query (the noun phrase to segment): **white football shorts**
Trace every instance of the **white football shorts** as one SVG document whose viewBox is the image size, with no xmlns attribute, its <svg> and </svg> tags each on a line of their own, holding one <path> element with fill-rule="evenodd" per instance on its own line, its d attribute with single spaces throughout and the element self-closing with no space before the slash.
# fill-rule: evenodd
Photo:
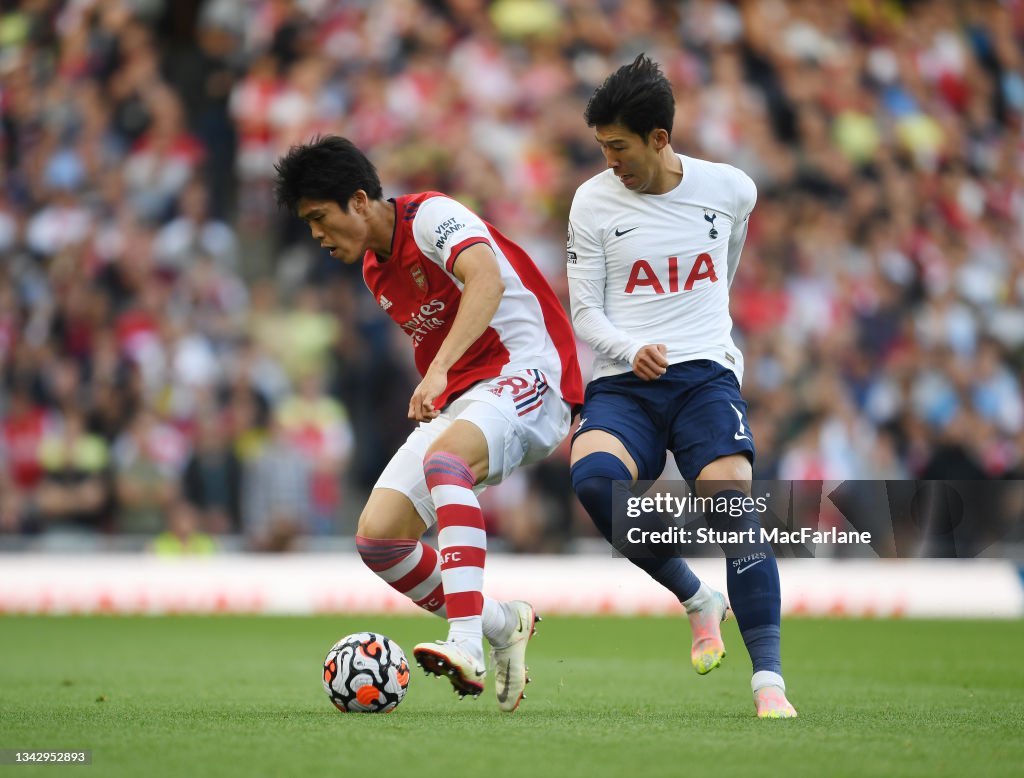
<svg viewBox="0 0 1024 778">
<path fill-rule="evenodd" d="M 436 511 L 425 482 L 423 460 L 429 447 L 456 419 L 471 422 L 483 432 L 488 444 L 489 476 L 473 489 L 478 494 L 488 485 L 499 483 L 518 467 L 542 460 L 555 450 L 568 434 L 571 420 L 571 409 L 540 370 L 524 370 L 477 383 L 457 398 L 436 419 L 420 423 L 390 460 L 373 488 L 393 489 L 407 496 L 428 528 L 436 523 Z"/>
</svg>

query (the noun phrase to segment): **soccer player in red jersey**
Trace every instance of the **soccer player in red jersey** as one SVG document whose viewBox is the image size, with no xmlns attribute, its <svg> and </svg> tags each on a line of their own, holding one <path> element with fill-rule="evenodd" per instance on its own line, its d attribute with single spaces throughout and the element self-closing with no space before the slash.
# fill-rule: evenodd
<svg viewBox="0 0 1024 778">
<path fill-rule="evenodd" d="M 570 321 L 540 271 L 522 249 L 461 204 L 439 192 L 424 192 L 385 199 L 377 172 L 366 156 L 347 139 L 329 135 L 292 149 L 277 163 L 276 199 L 309 225 L 313 239 L 346 265 L 362 261 L 364 281 L 379 305 L 411 338 L 421 381 L 411 396 L 407 415 L 419 423 L 382 473 L 358 521 L 357 549 L 371 570 L 422 608 L 449 619 L 448 640 L 416 645 L 413 655 L 429 674 L 446 675 L 459 695 L 481 693 L 485 674 L 482 638 L 486 635 L 494 653 L 497 699 L 502 710 L 515 711 L 527 683 L 525 651 L 536 617 L 533 607 L 522 601 L 498 602 L 482 595 L 486 535 L 477 495 L 488 484 L 499 483 L 517 467 L 547 457 L 567 435 L 573 407 L 582 402 L 582 383 Z M 439 551 L 419 541 L 423 533 L 437 522 Z"/>
</svg>

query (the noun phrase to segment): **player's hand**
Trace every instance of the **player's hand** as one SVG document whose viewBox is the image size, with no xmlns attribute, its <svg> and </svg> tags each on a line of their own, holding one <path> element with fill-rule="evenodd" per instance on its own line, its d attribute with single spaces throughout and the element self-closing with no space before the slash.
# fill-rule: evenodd
<svg viewBox="0 0 1024 778">
<path fill-rule="evenodd" d="M 663 344 L 650 344 L 642 347 L 635 357 L 632 365 L 633 371 L 637 376 L 646 381 L 655 380 L 665 373 L 669 365 L 667 358 L 667 347 Z"/>
<path fill-rule="evenodd" d="M 431 367 L 413 393 L 410 400 L 408 411 L 408 418 L 418 421 L 428 421 L 437 417 L 441 411 L 434 408 L 433 402 L 444 390 L 447 385 L 447 372 Z"/>
</svg>

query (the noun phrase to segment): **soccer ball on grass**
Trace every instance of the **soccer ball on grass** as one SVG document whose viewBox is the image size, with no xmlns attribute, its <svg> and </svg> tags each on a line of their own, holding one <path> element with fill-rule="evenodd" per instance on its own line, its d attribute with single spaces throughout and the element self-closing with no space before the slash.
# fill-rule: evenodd
<svg viewBox="0 0 1024 778">
<path fill-rule="evenodd" d="M 386 713 L 391 711 L 404 699 L 410 680 L 409 667 L 404 653 L 397 643 L 381 635 L 368 631 L 347 636 L 334 643 L 324 661 L 323 685 L 332 703 L 342 712 Z"/>
</svg>

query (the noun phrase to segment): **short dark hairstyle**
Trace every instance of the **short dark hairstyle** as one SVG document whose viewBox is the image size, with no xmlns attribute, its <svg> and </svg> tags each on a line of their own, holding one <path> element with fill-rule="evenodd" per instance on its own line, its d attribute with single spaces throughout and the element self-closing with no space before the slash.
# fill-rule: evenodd
<svg viewBox="0 0 1024 778">
<path fill-rule="evenodd" d="M 278 204 L 295 214 L 299 199 L 327 200 L 337 202 L 343 211 L 347 211 L 348 201 L 357 190 L 363 189 L 370 199 L 382 199 L 383 194 L 377 171 L 368 158 L 350 140 L 337 136 L 316 136 L 308 144 L 292 147 L 276 164 L 275 194 Z"/>
<path fill-rule="evenodd" d="M 665 129 L 671 137 L 675 108 L 675 102 L 670 83 L 662 72 L 658 64 L 652 61 L 642 52 L 631 64 L 622 66 L 607 78 L 592 96 L 585 110 L 584 117 L 589 127 L 620 124 L 646 140 L 652 131 L 659 128 Z"/>
</svg>

